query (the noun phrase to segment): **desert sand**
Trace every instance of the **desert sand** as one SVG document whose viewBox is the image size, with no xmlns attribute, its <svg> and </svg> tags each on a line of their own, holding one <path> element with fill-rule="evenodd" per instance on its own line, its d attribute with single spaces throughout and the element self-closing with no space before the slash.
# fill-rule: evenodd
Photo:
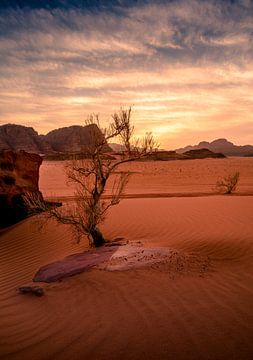
<svg viewBox="0 0 253 360">
<path fill-rule="evenodd" d="M 128 163 L 121 166 L 120 170 L 125 171 L 129 171 L 131 175 L 127 188 L 126 196 L 131 197 L 165 196 L 174 195 L 183 196 L 181 195 L 193 196 L 214 194 L 216 192 L 215 185 L 219 178 L 238 171 L 240 172 L 240 180 L 238 185 L 237 194 L 244 195 L 253 194 L 253 158 L 246 158 L 231 157 L 233 158 L 217 159 L 190 160 L 137 162 Z M 52 199 L 62 199 L 73 195 L 75 189 L 70 184 L 66 184 L 66 180 L 64 170 L 65 161 L 47 161 L 42 164 L 40 171 L 40 179 L 39 186 L 45 196 Z M 112 186 L 109 182 L 108 195 Z"/>
<path fill-rule="evenodd" d="M 126 166 L 133 174 L 126 192 L 131 198 L 125 199 L 111 210 L 102 228 L 107 239 L 113 240 L 119 238 L 143 244 L 147 248 L 159 247 L 169 249 L 184 255 L 179 267 L 167 263 L 124 271 L 109 271 L 102 268 L 96 268 L 56 283 L 44 284 L 45 296 L 38 298 L 31 295 L 19 295 L 15 288 L 29 283 L 38 269 L 45 264 L 61 259 L 68 255 L 89 249 L 87 239 L 83 239 L 79 245 L 74 242 L 70 229 L 66 226 L 58 226 L 52 221 L 40 230 L 35 217 L 26 220 L 4 231 L 0 238 L 0 359 L 152 359 L 176 359 L 245 360 L 253 358 L 253 300 L 253 158 L 233 158 L 186 161 L 133 163 Z M 65 184 L 63 164 L 50 162 L 42 164 L 40 184 L 43 194 L 49 198 L 60 198 L 67 202 L 74 190 Z M 240 171 L 241 176 L 237 194 L 242 196 L 211 195 L 217 178 L 231 171 Z M 208 259 L 208 266 L 203 269 L 201 259 Z M 192 266 L 188 266 L 187 259 L 191 259 Z"/>
</svg>

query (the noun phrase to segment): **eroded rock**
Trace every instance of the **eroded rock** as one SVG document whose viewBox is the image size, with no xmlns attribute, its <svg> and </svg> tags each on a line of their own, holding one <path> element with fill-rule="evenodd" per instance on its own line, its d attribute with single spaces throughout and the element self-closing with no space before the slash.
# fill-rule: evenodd
<svg viewBox="0 0 253 360">
<path fill-rule="evenodd" d="M 203 277 L 210 267 L 210 258 L 205 256 L 201 256 L 197 254 L 189 254 L 168 248 L 162 247 L 153 247 L 151 248 L 143 246 L 140 242 L 135 242 L 124 245 L 114 246 L 106 246 L 81 253 L 71 255 L 62 260 L 41 267 L 35 275 L 33 281 L 36 282 L 54 282 L 86 271 L 92 268 L 108 271 L 122 271 L 147 268 L 168 273 L 172 277 L 177 275 L 196 274 Z"/>
<path fill-rule="evenodd" d="M 39 169 L 43 159 L 39 155 L 28 153 L 24 151 L 15 152 L 10 150 L 4 150 L 0 152 L 0 209 L 1 213 L 0 222 L 0 228 L 2 228 L 13 224 L 27 217 L 28 213 L 27 207 L 23 199 L 23 195 L 27 193 L 31 194 L 43 200 L 43 198 L 38 186 L 39 176 Z"/>
<path fill-rule="evenodd" d="M 97 265 L 105 262 L 109 260 L 114 252 L 118 249 L 117 245 L 112 247 L 103 247 L 81 253 L 71 255 L 60 261 L 55 262 L 41 267 L 35 275 L 33 279 L 34 282 L 44 282 L 48 283 L 57 281 L 61 279 L 81 273 L 88 270 L 93 267 Z"/>
<path fill-rule="evenodd" d="M 12 124 L 6 124 L 1 126 L 0 127 L 0 150 L 11 150 L 16 151 L 23 150 L 28 152 L 37 153 L 39 154 L 53 152 L 51 147 L 42 136 L 38 135 L 38 134 L 32 127 L 28 127 L 20 125 Z"/>
<path fill-rule="evenodd" d="M 96 139 L 96 142 L 104 140 L 104 136 L 101 131 L 96 124 L 89 124 L 91 125 L 81 126 L 77 125 L 56 129 L 50 132 L 43 138 L 50 144 L 54 151 L 66 153 L 67 152 L 77 152 L 84 151 L 93 147 Z M 106 143 L 104 147 L 104 152 L 111 151 L 111 149 Z"/>
</svg>

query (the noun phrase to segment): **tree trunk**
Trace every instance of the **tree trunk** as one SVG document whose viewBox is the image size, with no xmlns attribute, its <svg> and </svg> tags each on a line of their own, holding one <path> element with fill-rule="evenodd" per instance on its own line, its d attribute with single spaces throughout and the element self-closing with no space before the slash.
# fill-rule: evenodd
<svg viewBox="0 0 253 360">
<path fill-rule="evenodd" d="M 91 242 L 94 247 L 98 247 L 103 245 L 105 242 L 105 240 L 102 234 L 98 228 L 95 228 L 91 230 L 90 233 Z"/>
</svg>

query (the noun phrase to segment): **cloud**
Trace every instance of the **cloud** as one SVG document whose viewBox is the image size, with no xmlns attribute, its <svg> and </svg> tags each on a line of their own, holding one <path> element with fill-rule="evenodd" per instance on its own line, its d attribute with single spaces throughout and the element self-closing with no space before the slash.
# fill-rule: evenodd
<svg viewBox="0 0 253 360">
<path fill-rule="evenodd" d="M 56 127 L 82 122 L 90 112 L 99 112 L 105 121 L 109 119 L 111 113 L 121 106 L 134 105 L 135 124 L 138 133 L 152 130 L 162 137 L 163 147 L 167 145 L 174 134 L 189 128 L 205 132 L 211 131 L 222 122 L 227 124 L 224 131 L 231 125 L 232 130 L 235 121 L 241 121 L 241 134 L 245 134 L 244 126 L 252 121 L 252 100 L 249 95 L 253 89 L 253 27 L 252 23 L 253 7 L 251 1 L 219 1 L 181 0 L 153 2 L 147 1 L 127 2 L 93 2 L 92 6 L 85 2 L 79 8 L 76 2 L 54 2 L 54 6 L 42 7 L 7 7 L 0 9 L 0 46 L 1 50 L 0 67 L 0 123 L 12 122 L 33 125 L 41 132 L 46 132 Z M 184 132 L 180 132 L 180 141 L 183 146 Z"/>
</svg>

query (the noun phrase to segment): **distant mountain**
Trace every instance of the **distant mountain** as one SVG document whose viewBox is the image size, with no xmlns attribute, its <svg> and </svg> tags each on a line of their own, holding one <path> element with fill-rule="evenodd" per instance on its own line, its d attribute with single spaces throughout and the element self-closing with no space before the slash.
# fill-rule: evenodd
<svg viewBox="0 0 253 360">
<path fill-rule="evenodd" d="M 192 145 L 187 146 L 183 148 L 177 149 L 176 152 L 181 154 L 186 152 L 187 151 L 199 149 L 207 149 L 212 151 L 216 153 L 221 153 L 227 156 L 251 156 L 253 153 L 253 146 L 251 145 L 237 146 L 225 139 L 218 139 L 211 142 L 202 141 L 197 145 L 192 146 Z"/>
<path fill-rule="evenodd" d="M 6 124 L 1 126 L 0 127 L 0 151 L 9 149 L 14 151 L 23 150 L 33 153 L 42 154 L 71 153 L 84 152 L 93 144 L 95 140 L 103 139 L 103 134 L 95 123 L 85 126 L 76 125 L 57 129 L 50 132 L 46 135 L 39 135 L 33 128 L 20 125 L 10 124 Z M 251 145 L 237 146 L 225 139 L 218 139 L 211 142 L 202 141 L 197 145 L 191 146 L 191 145 L 175 150 L 179 155 L 191 150 L 207 149 L 215 153 L 221 153 L 227 156 L 253 156 L 253 146 Z M 111 144 L 106 144 L 104 148 L 104 152 L 116 151 L 117 152 L 126 150 L 123 145 L 113 143 Z"/>
<path fill-rule="evenodd" d="M 93 144 L 95 140 L 102 139 L 104 138 L 102 133 L 96 124 L 92 124 L 85 126 L 74 126 L 66 127 L 54 130 L 45 135 L 39 135 L 33 128 L 14 124 L 8 124 L 0 126 L 0 150 L 10 149 L 15 151 L 22 150 L 33 153 L 44 154 L 76 152 L 80 152 L 84 151 Z M 104 149 L 105 153 L 112 150 L 108 145 L 105 145 Z"/>
<path fill-rule="evenodd" d="M 108 144 L 113 151 L 118 152 L 122 152 L 126 150 L 126 147 L 124 145 L 115 143 L 110 143 Z"/>
<path fill-rule="evenodd" d="M 19 125 L 11 124 L 8 124 L 0 126 L 0 150 L 11 150 L 15 151 L 22 150 L 33 153 L 45 153 L 52 152 L 52 148 L 46 141 L 46 139 L 44 139 L 31 127 L 27 127 Z"/>
</svg>

